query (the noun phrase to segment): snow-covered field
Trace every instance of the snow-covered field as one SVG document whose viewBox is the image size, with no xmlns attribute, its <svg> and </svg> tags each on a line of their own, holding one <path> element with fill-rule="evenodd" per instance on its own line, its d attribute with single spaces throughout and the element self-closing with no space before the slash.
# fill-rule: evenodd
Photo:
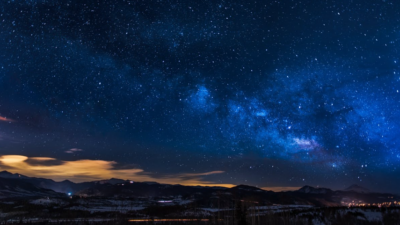
<svg viewBox="0 0 400 225">
<path fill-rule="evenodd" d="M 62 206 L 67 204 L 66 202 L 60 199 L 54 198 L 40 198 L 42 199 L 38 199 L 30 201 L 31 204 L 38 205 L 55 205 Z"/>
<path fill-rule="evenodd" d="M 185 199 L 181 197 L 166 197 L 160 198 L 151 198 L 147 199 L 139 198 L 134 199 L 78 198 L 73 199 L 67 198 L 57 198 L 45 197 L 37 199 L 32 199 L 28 201 L 16 201 L 0 202 L 0 217 L 4 221 L 10 222 L 23 220 L 23 221 L 35 223 L 46 221 L 54 222 L 83 221 L 109 221 L 110 215 L 119 215 L 123 218 L 127 217 L 138 218 L 157 218 L 147 213 L 167 212 L 158 218 L 193 218 L 204 219 L 217 218 L 226 219 L 230 221 L 234 220 L 236 214 L 238 209 L 232 208 L 216 208 L 214 203 L 207 205 L 202 204 L 189 198 Z M 345 207 L 337 208 L 332 207 L 322 208 L 306 205 L 277 205 L 251 206 L 246 208 L 247 217 L 255 220 L 263 217 L 266 222 L 270 218 L 287 219 L 295 221 L 308 221 L 309 224 L 318 225 L 331 225 L 337 219 L 350 218 L 361 223 L 368 223 L 373 222 L 382 223 L 389 214 L 400 214 L 400 208 L 363 208 L 353 207 L 349 208 Z M 71 211 L 77 218 L 66 218 L 62 215 L 70 215 Z M 57 210 L 57 215 L 46 215 L 51 210 Z M 103 215 L 108 218 L 103 219 Z M 88 217 L 85 219 L 80 217 Z"/>
<path fill-rule="evenodd" d="M 358 220 L 362 223 L 363 222 L 372 222 L 383 223 L 383 219 L 386 214 L 391 213 L 400 214 L 400 209 L 396 208 L 387 208 L 390 210 L 383 211 L 379 208 L 348 208 L 346 209 L 338 209 L 334 211 L 336 214 L 333 218 L 339 217 L 345 218 L 346 215 L 351 214 Z M 314 217 L 312 221 L 312 225 L 329 225 L 333 222 L 324 216 L 322 211 L 314 211 L 310 210 L 312 211 L 302 212 L 296 215 L 302 217 L 306 216 L 310 216 Z"/>
<path fill-rule="evenodd" d="M 136 211 L 145 209 L 147 207 L 141 206 L 95 206 L 91 207 L 81 206 L 74 206 L 66 209 L 71 210 L 73 210 L 88 211 L 92 213 L 97 212 L 115 212 L 126 213 L 130 211 Z"/>
</svg>

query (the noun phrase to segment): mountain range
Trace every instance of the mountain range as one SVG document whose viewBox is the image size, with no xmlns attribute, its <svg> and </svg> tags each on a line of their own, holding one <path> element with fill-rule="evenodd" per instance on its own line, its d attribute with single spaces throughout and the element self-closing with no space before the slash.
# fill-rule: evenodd
<svg viewBox="0 0 400 225">
<path fill-rule="evenodd" d="M 68 193 L 80 197 L 124 198 L 155 198 L 164 199 L 179 196 L 188 199 L 195 199 L 198 201 L 213 201 L 216 199 L 223 202 L 228 202 L 239 199 L 262 204 L 288 204 L 324 206 L 336 206 L 345 205 L 353 203 L 379 203 L 387 201 L 400 201 L 400 196 L 384 193 L 374 193 L 365 188 L 355 185 L 350 186 L 344 190 L 340 190 L 334 191 L 327 188 L 317 188 L 309 186 L 305 186 L 296 191 L 278 192 L 266 191 L 255 187 L 244 185 L 239 185 L 233 188 L 192 186 L 161 184 L 153 182 L 135 182 L 113 178 L 113 179 L 92 182 L 76 183 L 67 180 L 59 182 L 50 179 L 29 177 L 19 174 L 14 174 L 4 171 L 0 173 L 0 198 L 15 197 L 40 197 L 44 196 L 51 197 L 66 197 Z"/>
<path fill-rule="evenodd" d="M 31 197 L 62 197 L 66 195 L 59 193 L 52 190 L 39 187 L 33 184 L 22 179 L 4 178 L 0 178 L 0 199 L 8 198 Z"/>
<path fill-rule="evenodd" d="M 2 171 L 0 174 L 0 178 L 14 179 L 18 180 L 22 180 L 32 184 L 39 188 L 50 189 L 56 192 L 63 193 L 75 193 L 81 190 L 89 188 L 95 186 L 99 184 L 115 184 L 127 182 L 124 180 L 112 178 L 108 180 L 103 180 L 91 182 L 75 183 L 68 180 L 60 181 L 62 182 L 57 182 L 51 179 L 41 178 L 29 177 L 19 174 L 14 174 L 7 171 Z"/>
</svg>

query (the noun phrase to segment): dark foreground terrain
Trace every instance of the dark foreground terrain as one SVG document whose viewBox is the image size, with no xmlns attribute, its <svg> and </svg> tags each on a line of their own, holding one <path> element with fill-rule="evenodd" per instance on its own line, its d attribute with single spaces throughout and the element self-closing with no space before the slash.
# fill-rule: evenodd
<svg viewBox="0 0 400 225">
<path fill-rule="evenodd" d="M 114 179 L 103 181 L 80 183 L 74 183 L 69 181 L 57 182 L 48 179 L 27 177 L 22 175 L 5 172 L 0 172 L 0 224 L 184 224 L 253 225 L 274 224 L 335 225 L 363 225 L 400 224 L 400 196 L 387 193 L 375 193 L 356 185 L 343 190 L 333 190 L 325 188 L 317 188 L 305 186 L 296 191 L 280 192 L 275 192 L 263 190 L 256 187 L 241 185 L 232 188 L 212 187 L 196 187 L 177 185 L 168 185 L 151 182 L 137 182 Z"/>
<path fill-rule="evenodd" d="M 240 201 L 233 203 L 231 208 L 201 208 L 192 203 L 180 205 L 176 204 L 155 204 L 144 207 L 134 206 L 132 201 L 125 200 L 119 202 L 114 199 L 73 199 L 68 198 L 64 199 L 18 200 L 0 202 L 0 224 L 222 224 L 251 225 L 272 224 L 337 225 L 351 225 L 360 224 L 365 225 L 400 224 L 400 207 L 319 207 L 299 205 L 280 205 L 258 206 L 252 202 Z"/>
</svg>

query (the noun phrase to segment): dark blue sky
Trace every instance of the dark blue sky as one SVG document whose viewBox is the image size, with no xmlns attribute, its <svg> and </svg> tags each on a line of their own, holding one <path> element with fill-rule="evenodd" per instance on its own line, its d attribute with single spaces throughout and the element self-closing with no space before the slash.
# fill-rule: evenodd
<svg viewBox="0 0 400 225">
<path fill-rule="evenodd" d="M 211 183 L 256 185 L 260 187 L 297 187 L 309 184 L 341 189 L 354 183 L 379 191 L 398 191 L 400 172 L 400 52 L 400 3 L 391 0 L 301 1 L 199 1 L 67 0 L 10 0 L 0 2 L 0 126 L 0 155 L 22 155 L 30 157 L 50 157 L 64 162 L 85 159 L 115 161 L 118 168 L 139 168 L 154 179 L 182 174 L 197 174 L 212 171 L 225 171 L 200 178 Z M 14 170 L 3 162 L 0 168 Z"/>
</svg>

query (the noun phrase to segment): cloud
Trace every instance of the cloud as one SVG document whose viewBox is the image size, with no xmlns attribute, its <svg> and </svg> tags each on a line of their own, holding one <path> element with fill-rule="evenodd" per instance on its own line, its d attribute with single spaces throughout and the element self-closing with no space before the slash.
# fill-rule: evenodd
<svg viewBox="0 0 400 225">
<path fill-rule="evenodd" d="M 10 119 L 9 118 L 0 116 L 0 122 L 14 122 L 14 120 Z"/>
<path fill-rule="evenodd" d="M 33 166 L 47 166 L 62 165 L 63 163 L 63 162 L 54 158 L 42 157 L 31 157 L 27 159 L 26 158 L 25 162 L 30 165 Z"/>
<path fill-rule="evenodd" d="M 70 149 L 66 151 L 65 152 L 65 153 L 72 154 L 76 152 L 84 151 L 81 149 L 75 148 L 71 148 L 73 149 Z"/>
<path fill-rule="evenodd" d="M 150 181 L 168 184 L 178 184 L 192 186 L 214 186 L 233 187 L 233 184 L 219 184 L 204 180 L 205 176 L 224 173 L 224 171 L 214 171 L 203 173 L 192 173 L 172 174 L 159 177 L 152 176 L 152 174 L 138 168 L 127 168 L 118 169 L 116 161 L 94 160 L 87 159 L 83 160 L 67 161 L 58 160 L 54 158 L 40 157 L 30 157 L 19 155 L 4 155 L 0 157 L 0 169 L 7 169 L 9 172 L 22 174 L 27 176 L 40 177 L 61 181 L 67 179 L 75 182 L 79 182 L 101 180 L 113 178 L 117 178 L 137 181 L 138 182 Z"/>
</svg>

